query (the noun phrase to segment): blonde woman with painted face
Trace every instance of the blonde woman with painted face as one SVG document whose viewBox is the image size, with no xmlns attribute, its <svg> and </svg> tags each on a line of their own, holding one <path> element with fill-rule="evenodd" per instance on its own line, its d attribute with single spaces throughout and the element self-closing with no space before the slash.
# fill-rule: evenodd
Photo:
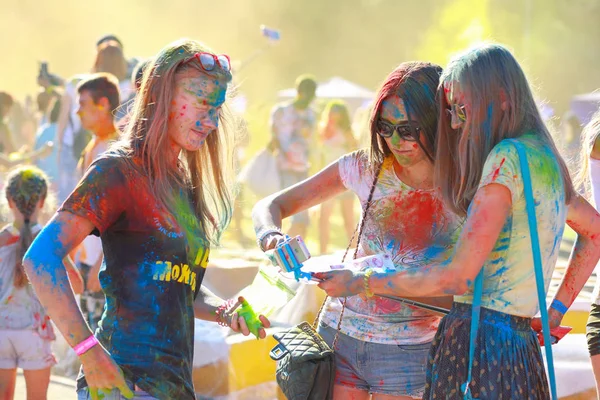
<svg viewBox="0 0 600 400">
<path fill-rule="evenodd" d="M 192 377 L 192 361 L 194 346 L 194 318 L 215 321 L 248 335 L 248 329 L 243 318 L 236 318 L 234 302 L 224 302 L 201 286 L 210 251 L 210 245 L 218 241 L 231 216 L 230 176 L 228 171 L 230 151 L 227 133 L 223 126 L 226 91 L 231 78 L 229 58 L 215 53 L 197 41 L 181 40 L 167 46 L 155 57 L 146 70 L 124 139 L 92 163 L 77 187 L 33 244 L 26 255 L 24 265 L 37 294 L 62 333 L 81 359 L 82 369 L 77 383 L 79 399 L 119 399 L 123 396 L 150 399 L 195 399 Z M 105 309 L 95 334 L 91 332 L 78 308 L 59 260 L 90 234 L 100 235 L 105 259 L 98 276 L 106 299 Z M 268 321 L 261 316 L 264 327 L 268 327 Z"/>
<path fill-rule="evenodd" d="M 440 126 L 436 154 L 435 176 L 445 201 L 456 213 L 467 218 L 452 258 L 444 262 L 432 264 L 426 270 L 391 273 L 374 273 L 365 280 L 364 274 L 330 273 L 323 277 L 343 288 L 335 295 L 345 295 L 363 292 L 366 284 L 375 294 L 397 293 L 404 296 L 454 294 L 455 301 L 450 313 L 441 322 L 430 352 L 424 399 L 447 399 L 462 398 L 461 385 L 467 380 L 472 303 L 472 283 L 484 267 L 480 323 L 475 345 L 471 391 L 473 398 L 488 399 L 526 398 L 531 399 L 548 399 L 550 395 L 539 344 L 535 330 L 541 330 L 540 320 L 531 320 L 539 310 L 523 182 L 517 151 L 510 139 L 516 139 L 526 150 L 532 182 L 546 291 L 557 260 L 565 222 L 577 232 L 578 236 L 565 276 L 548 312 L 551 328 L 559 325 L 565 311 L 572 303 L 590 275 L 600 256 L 600 214 L 574 191 L 567 168 L 543 122 L 522 69 L 509 51 L 501 45 L 487 44 L 472 49 L 453 59 L 444 71 L 438 93 L 440 108 Z"/>
<path fill-rule="evenodd" d="M 363 213 L 358 233 L 360 240 L 356 257 L 388 254 L 395 265 L 409 271 L 421 271 L 452 247 L 463 220 L 446 208 L 433 186 L 434 146 L 437 136 L 437 112 L 435 93 L 442 70 L 438 65 L 422 62 L 405 62 L 390 73 L 378 92 L 370 120 L 371 150 L 361 150 L 344 155 L 311 178 L 259 202 L 254 208 L 253 218 L 258 240 L 263 250 L 271 249 L 282 239 L 281 220 L 346 192 L 352 192 L 360 201 Z M 345 304 L 336 351 L 335 399 L 377 400 L 421 398 L 425 384 L 425 368 L 430 345 L 440 320 L 439 316 L 423 309 L 379 297 L 346 296 L 333 294 L 324 307 L 317 331 L 332 347 L 342 308 Z M 330 289 L 323 281 L 319 287 Z"/>
</svg>

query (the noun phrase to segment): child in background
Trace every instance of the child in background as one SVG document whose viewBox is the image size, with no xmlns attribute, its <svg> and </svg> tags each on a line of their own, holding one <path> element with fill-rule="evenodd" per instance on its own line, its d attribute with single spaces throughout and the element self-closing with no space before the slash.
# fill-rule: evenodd
<svg viewBox="0 0 600 400">
<path fill-rule="evenodd" d="M 12 222 L 0 230 L 0 396 L 3 400 L 12 399 L 14 395 L 17 367 L 24 370 L 28 399 L 37 399 L 46 398 L 50 375 L 50 369 L 56 362 L 51 350 L 51 341 L 55 340 L 55 335 L 49 319 L 34 293 L 23 268 L 21 260 L 34 238 L 42 228 L 38 223 L 38 215 L 47 202 L 48 180 L 42 171 L 34 167 L 20 167 L 8 175 L 5 192 L 12 217 Z M 71 262 L 65 258 L 68 275 L 75 293 L 81 293 L 83 286 L 82 278 Z"/>
<path fill-rule="evenodd" d="M 332 100 L 326 106 L 322 114 L 321 121 L 319 125 L 318 136 L 320 144 L 319 148 L 321 169 L 336 161 L 344 155 L 357 149 L 358 145 L 352 131 L 350 115 L 346 104 L 340 100 Z M 319 231 L 320 237 L 320 248 L 321 254 L 327 254 L 327 250 L 330 236 L 330 220 L 335 200 L 339 200 L 346 233 L 348 242 L 352 235 L 355 225 L 353 213 L 353 203 L 354 196 L 352 192 L 347 191 L 336 198 L 321 204 L 320 209 Z"/>
</svg>

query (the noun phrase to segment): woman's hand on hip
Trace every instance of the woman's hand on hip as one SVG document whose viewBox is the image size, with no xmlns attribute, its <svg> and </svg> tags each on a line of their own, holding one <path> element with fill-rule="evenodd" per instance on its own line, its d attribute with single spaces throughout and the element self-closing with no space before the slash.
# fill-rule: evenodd
<svg viewBox="0 0 600 400">
<path fill-rule="evenodd" d="M 134 394 L 127 384 L 122 371 L 109 354 L 100 344 L 98 344 L 79 357 L 81 358 L 83 370 L 90 394 L 92 400 L 98 400 L 104 396 L 99 395 L 99 391 L 108 393 L 114 389 L 118 389 L 124 397 L 129 399 L 133 398 Z"/>
</svg>

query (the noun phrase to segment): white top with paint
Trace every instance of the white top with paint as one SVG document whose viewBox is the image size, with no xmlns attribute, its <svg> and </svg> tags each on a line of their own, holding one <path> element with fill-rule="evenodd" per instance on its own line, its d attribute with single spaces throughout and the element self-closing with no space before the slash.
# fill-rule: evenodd
<svg viewBox="0 0 600 400">
<path fill-rule="evenodd" d="M 365 222 L 357 257 L 386 253 L 390 256 L 396 270 L 421 270 L 434 262 L 448 259 L 458 235 L 462 220 L 445 207 L 433 190 L 417 190 L 403 183 L 396 175 L 393 168 L 393 160 L 390 156 L 384 163 Z M 348 297 L 340 332 L 362 341 L 394 345 L 422 344 L 432 340 L 441 318 L 425 310 L 379 297 L 364 300 L 359 296 Z M 363 150 L 344 155 L 338 162 L 340 176 L 344 186 L 356 194 L 364 209 L 375 175 L 369 167 L 368 157 Z M 339 299 L 331 299 L 321 320 L 336 329 L 342 303 Z"/>
<path fill-rule="evenodd" d="M 33 289 L 29 283 L 21 288 L 15 288 L 14 281 L 16 268 L 17 248 L 17 243 L 12 244 L 0 247 L 0 330 L 23 330 L 32 329 L 37 331 L 42 338 L 51 340 L 55 339 L 54 332 L 42 306 L 34 293 Z"/>
<path fill-rule="evenodd" d="M 589 177 L 591 185 L 592 199 L 595 208 L 599 211 L 600 201 L 600 159 L 589 158 Z M 600 279 L 597 279 L 593 294 L 594 304 L 600 305 Z"/>
<path fill-rule="evenodd" d="M 512 212 L 505 224 L 493 249 L 484 266 L 484 286 L 481 306 L 508 314 L 526 317 L 534 317 L 539 310 L 527 213 L 518 154 L 513 144 L 507 141 L 502 141 L 492 149 L 485 163 L 479 188 L 492 184 L 501 184 L 510 190 L 512 199 Z M 564 186 L 558 163 L 551 153 L 550 148 L 534 135 L 528 134 L 518 139 L 526 148 L 532 181 L 546 293 L 558 258 L 566 218 L 567 208 L 565 203 Z M 472 303 L 471 290 L 467 295 L 454 297 L 456 302 Z"/>
</svg>

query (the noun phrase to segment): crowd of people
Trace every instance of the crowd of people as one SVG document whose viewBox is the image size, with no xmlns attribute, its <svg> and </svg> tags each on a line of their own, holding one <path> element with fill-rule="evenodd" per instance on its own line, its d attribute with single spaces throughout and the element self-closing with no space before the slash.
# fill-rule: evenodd
<svg viewBox="0 0 600 400">
<path fill-rule="evenodd" d="M 461 399 L 466 391 L 481 399 L 519 398 L 550 399 L 550 389 L 537 336 L 541 330 L 526 191 L 532 190 L 546 292 L 556 264 L 561 240 L 566 224 L 578 234 L 561 286 L 547 311 L 551 328 L 557 327 L 600 260 L 600 215 L 593 206 L 600 197 L 600 110 L 583 131 L 579 178 L 574 180 L 537 106 L 526 77 L 514 56 L 504 46 L 484 43 L 455 56 L 445 68 L 425 61 L 402 63 L 385 78 L 370 109 L 366 143 L 353 128 L 351 108 L 341 100 L 326 102 L 318 113 L 313 106 L 319 84 L 312 75 L 301 75 L 296 82 L 297 97 L 272 108 L 269 145 L 281 190 L 257 202 L 251 215 L 260 249 L 268 252 L 290 236 L 307 237 L 310 220 L 307 209 L 319 205 L 320 253 L 329 252 L 332 208 L 339 202 L 347 242 L 356 246 L 355 257 L 388 254 L 394 266 L 383 270 L 335 270 L 313 274 L 328 296 L 317 331 L 336 352 L 335 399 Z M 233 75 L 230 58 L 195 40 L 183 39 L 170 43 L 152 58 L 126 60 L 120 39 L 110 34 L 96 42 L 97 57 L 91 71 L 65 80 L 40 67 L 36 111 L 29 100 L 23 107 L 8 94 L 0 91 L 0 188 L 8 205 L 1 215 L 7 224 L 0 232 L 0 397 L 13 398 L 17 368 L 24 369 L 28 398 L 45 398 L 55 359 L 50 348 L 57 328 L 82 361 L 76 389 L 78 399 L 195 399 L 192 375 L 195 318 L 212 321 L 248 335 L 247 321 L 237 313 L 243 298 L 220 299 L 202 285 L 211 247 L 217 246 L 235 213 L 234 118 L 226 100 Z M 588 325 L 588 342 L 593 368 L 600 381 L 600 297 L 593 304 Z M 443 318 L 428 309 L 383 297 L 391 295 L 450 310 Z M 526 152 L 531 178 L 524 178 L 518 148 Z M 481 307 L 480 325 L 473 340 L 472 314 Z M 356 196 L 362 211 L 358 225 L 353 211 Z M 474 281 L 482 281 L 481 297 L 474 295 Z M 291 223 L 284 231 L 282 221 L 288 217 Z M 264 329 L 271 321 L 260 315 Z"/>
</svg>

